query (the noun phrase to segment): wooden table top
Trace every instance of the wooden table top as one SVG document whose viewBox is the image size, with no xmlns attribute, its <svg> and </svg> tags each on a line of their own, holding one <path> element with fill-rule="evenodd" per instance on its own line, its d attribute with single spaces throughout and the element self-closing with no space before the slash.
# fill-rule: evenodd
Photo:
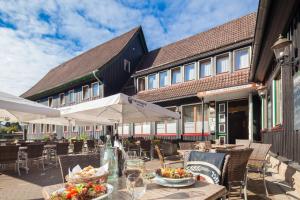
<svg viewBox="0 0 300 200">
<path fill-rule="evenodd" d="M 153 183 L 148 184 L 146 192 L 140 200 L 147 200 L 162 199 L 166 200 L 171 199 L 186 199 L 190 200 L 195 199 L 210 200 L 214 200 L 220 198 L 225 197 L 226 193 L 226 190 L 224 186 L 216 185 L 208 183 L 202 182 L 197 182 L 192 186 L 181 188 L 173 188 L 163 187 Z M 127 200 L 132 199 L 126 189 L 125 178 L 119 178 L 118 182 L 114 183 L 114 191 L 112 195 L 112 199 Z M 42 191 L 44 199 L 49 199 L 51 193 L 64 186 L 62 184 L 54 185 L 43 187 Z"/>
</svg>

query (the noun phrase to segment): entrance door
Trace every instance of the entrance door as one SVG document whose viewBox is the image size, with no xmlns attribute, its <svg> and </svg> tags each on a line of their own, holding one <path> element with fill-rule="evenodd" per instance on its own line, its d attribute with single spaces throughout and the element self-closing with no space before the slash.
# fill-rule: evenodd
<svg viewBox="0 0 300 200">
<path fill-rule="evenodd" d="M 247 105 L 247 101 L 236 101 L 234 102 L 229 102 L 228 107 L 229 107 L 228 118 L 228 123 L 229 143 L 231 144 L 235 144 L 235 140 L 238 139 L 248 139 L 248 116 L 247 111 L 248 107 Z"/>
</svg>

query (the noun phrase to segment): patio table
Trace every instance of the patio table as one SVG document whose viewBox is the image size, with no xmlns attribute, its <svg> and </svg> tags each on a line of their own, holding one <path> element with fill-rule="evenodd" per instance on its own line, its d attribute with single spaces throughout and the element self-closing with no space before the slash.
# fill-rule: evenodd
<svg viewBox="0 0 300 200">
<path fill-rule="evenodd" d="M 163 187 L 153 183 L 148 184 L 146 192 L 140 200 L 147 200 L 162 199 L 166 200 L 171 199 L 186 199 L 190 200 L 195 199 L 210 200 L 214 200 L 220 198 L 225 199 L 226 195 L 226 190 L 224 186 L 217 185 L 204 182 L 196 182 L 193 186 L 181 188 L 173 188 Z M 125 178 L 119 178 L 117 182 L 114 185 L 114 190 L 111 199 L 126 200 L 130 200 L 131 198 L 129 194 L 126 189 L 126 182 Z M 64 186 L 61 184 L 52 185 L 43 187 L 42 191 L 44 199 L 49 199 L 51 193 Z"/>
</svg>

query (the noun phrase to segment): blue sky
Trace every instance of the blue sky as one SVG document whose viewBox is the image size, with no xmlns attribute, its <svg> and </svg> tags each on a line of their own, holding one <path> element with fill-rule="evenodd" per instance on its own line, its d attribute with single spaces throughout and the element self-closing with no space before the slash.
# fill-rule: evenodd
<svg viewBox="0 0 300 200">
<path fill-rule="evenodd" d="M 257 10 L 258 0 L 139 0 L 57 0 L 33 1 L 26 0 L 14 1 L 0 0 L 0 80 L 1 90 L 18 95 L 26 91 L 45 75 L 50 69 L 67 60 L 85 51 L 135 27 L 141 25 L 143 29 L 148 47 L 152 50 L 195 34 Z"/>
</svg>

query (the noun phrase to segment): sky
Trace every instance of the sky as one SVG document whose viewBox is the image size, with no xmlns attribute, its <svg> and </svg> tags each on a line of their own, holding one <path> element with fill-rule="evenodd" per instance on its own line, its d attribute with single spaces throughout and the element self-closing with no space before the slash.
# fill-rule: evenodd
<svg viewBox="0 0 300 200">
<path fill-rule="evenodd" d="M 152 50 L 206 30 L 257 10 L 258 0 L 134 0 L 42 0 L 38 1 L 32 0 L 0 0 L 0 90 L 11 94 L 20 95 L 29 89 L 37 82 L 51 69 L 77 55 L 89 49 L 141 25 L 143 30 L 148 48 Z"/>
</svg>

